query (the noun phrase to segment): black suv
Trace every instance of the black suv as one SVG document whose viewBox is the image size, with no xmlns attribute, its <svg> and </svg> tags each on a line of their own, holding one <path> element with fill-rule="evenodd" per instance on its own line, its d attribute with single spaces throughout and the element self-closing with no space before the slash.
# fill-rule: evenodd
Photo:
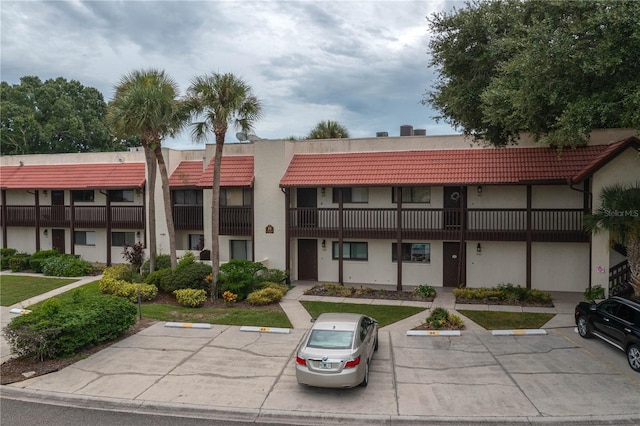
<svg viewBox="0 0 640 426">
<path fill-rule="evenodd" d="M 640 303 L 623 298 L 614 296 L 597 304 L 593 302 L 580 302 L 575 308 L 575 318 L 579 335 L 584 338 L 589 338 L 594 335 L 622 350 L 626 353 L 628 362 L 633 370 L 640 372 Z"/>
</svg>

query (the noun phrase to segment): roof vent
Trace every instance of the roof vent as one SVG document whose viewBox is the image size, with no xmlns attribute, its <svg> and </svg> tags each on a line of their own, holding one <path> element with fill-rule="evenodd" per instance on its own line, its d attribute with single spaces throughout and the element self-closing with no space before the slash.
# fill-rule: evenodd
<svg viewBox="0 0 640 426">
<path fill-rule="evenodd" d="M 426 129 L 414 129 L 413 134 L 415 136 L 426 136 Z"/>
<path fill-rule="evenodd" d="M 400 128 L 400 136 L 413 136 L 413 126 L 409 125 L 401 125 Z"/>
<path fill-rule="evenodd" d="M 388 137 L 388 132 L 384 131 L 382 132 L 376 132 L 376 137 Z"/>
</svg>

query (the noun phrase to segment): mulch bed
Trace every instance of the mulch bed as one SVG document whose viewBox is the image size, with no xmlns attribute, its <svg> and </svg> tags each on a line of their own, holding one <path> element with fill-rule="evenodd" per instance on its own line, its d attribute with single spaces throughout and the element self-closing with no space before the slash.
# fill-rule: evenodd
<svg viewBox="0 0 640 426">
<path fill-rule="evenodd" d="M 533 307 L 554 307 L 553 301 L 546 303 L 535 302 L 515 301 L 501 300 L 496 298 L 484 299 L 476 299 L 456 298 L 456 304 L 473 304 L 496 305 L 510 306 Z"/>
<path fill-rule="evenodd" d="M 351 288 L 345 287 L 344 290 L 350 290 L 349 294 L 332 290 L 321 285 L 317 285 L 304 292 L 305 295 L 323 296 L 352 298 L 375 299 L 413 301 L 432 302 L 435 298 L 425 298 L 411 291 L 382 290 L 367 288 Z"/>
</svg>

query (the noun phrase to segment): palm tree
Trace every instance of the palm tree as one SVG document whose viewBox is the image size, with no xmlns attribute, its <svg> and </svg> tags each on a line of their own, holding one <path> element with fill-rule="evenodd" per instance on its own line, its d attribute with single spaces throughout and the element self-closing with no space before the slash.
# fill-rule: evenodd
<svg viewBox="0 0 640 426">
<path fill-rule="evenodd" d="M 240 78 L 231 73 L 213 73 L 209 75 L 196 77 L 193 81 L 187 92 L 186 102 L 194 116 L 192 135 L 195 140 L 205 140 L 208 133 L 214 133 L 216 146 L 214 161 L 212 211 L 211 257 L 213 270 L 212 290 L 211 294 L 213 298 L 217 297 L 217 275 L 219 271 L 219 217 L 220 195 L 220 175 L 223 150 L 227 128 L 231 125 L 245 132 L 249 131 L 261 114 L 261 103 L 252 93 L 251 87 Z"/>
<path fill-rule="evenodd" d="M 307 139 L 325 139 L 346 138 L 350 137 L 348 130 L 342 125 L 335 121 L 328 120 L 326 121 L 320 121 L 311 131 L 307 137 Z"/>
<path fill-rule="evenodd" d="M 144 149 L 146 162 L 149 173 L 149 219 L 150 271 L 155 270 L 156 244 L 155 199 L 154 194 L 156 176 L 156 164 L 161 177 L 164 208 L 169 237 L 169 246 L 172 268 L 176 268 L 177 262 L 175 243 L 175 233 L 170 198 L 169 179 L 161 144 L 163 138 L 175 135 L 186 123 L 188 115 L 178 98 L 178 86 L 164 71 L 150 69 L 148 70 L 136 70 L 122 77 L 115 89 L 114 99 L 109 103 L 107 116 L 111 129 L 116 135 L 128 138 L 138 136 Z"/>
<path fill-rule="evenodd" d="M 602 189 L 600 196 L 601 205 L 593 214 L 584 216 L 585 228 L 589 231 L 596 233 L 604 230 L 609 231 L 611 240 L 620 244 L 626 248 L 631 276 L 630 282 L 636 296 L 640 296 L 640 182 L 628 185 L 614 184 Z"/>
</svg>

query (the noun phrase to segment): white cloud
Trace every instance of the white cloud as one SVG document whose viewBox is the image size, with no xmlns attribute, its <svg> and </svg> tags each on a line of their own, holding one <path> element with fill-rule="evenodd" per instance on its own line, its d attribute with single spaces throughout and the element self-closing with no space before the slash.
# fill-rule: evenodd
<svg viewBox="0 0 640 426">
<path fill-rule="evenodd" d="M 194 76 L 212 72 L 231 72 L 244 78 L 263 102 L 264 113 L 254 132 L 264 138 L 303 136 L 320 120 L 332 119 L 344 124 L 354 137 L 367 137 L 383 130 L 397 136 L 401 124 L 411 124 L 433 134 L 454 133 L 445 123 L 436 124 L 431 117 L 436 114 L 419 103 L 434 77 L 428 66 L 428 30 L 426 17 L 435 12 L 449 11 L 455 2 L 429 1 L 125 1 L 2 1 L 0 8 L 2 58 L 0 65 L 3 80 L 15 85 L 23 75 L 36 75 L 43 79 L 61 76 L 99 89 L 107 101 L 111 98 L 114 86 L 123 75 L 135 69 L 153 67 L 163 69 L 176 80 L 184 93 Z M 168 145 L 183 148 L 197 147 L 186 134 Z M 228 141 L 235 140 L 235 130 L 229 130 Z"/>
</svg>

